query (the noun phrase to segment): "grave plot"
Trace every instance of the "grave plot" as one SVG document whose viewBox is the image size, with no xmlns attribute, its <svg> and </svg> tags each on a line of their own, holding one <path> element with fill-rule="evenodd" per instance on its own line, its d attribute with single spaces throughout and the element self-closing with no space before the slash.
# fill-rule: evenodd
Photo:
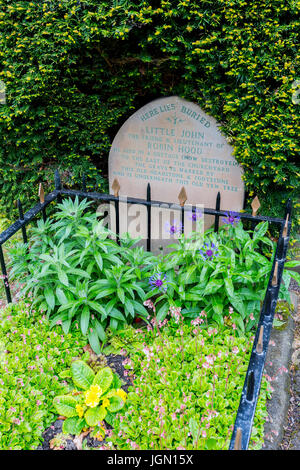
<svg viewBox="0 0 300 470">
<path fill-rule="evenodd" d="M 109 175 L 110 189 L 114 187 L 114 180 L 117 180 L 120 187 L 118 193 L 122 200 L 129 197 L 145 199 L 147 184 L 151 184 L 151 196 L 153 200 L 169 203 L 177 203 L 180 189 L 185 188 L 189 205 L 201 205 L 208 208 L 215 206 L 217 194 L 221 194 L 221 208 L 239 211 L 243 209 L 244 197 L 244 184 L 242 180 L 242 170 L 233 156 L 233 149 L 221 133 L 217 121 L 203 112 L 199 106 L 175 96 L 158 99 L 146 105 L 131 116 L 122 126 L 113 140 L 109 156 Z M 119 228 L 122 233 L 128 230 L 146 240 L 147 236 L 147 211 L 144 205 L 132 206 L 124 204 L 123 210 L 120 210 Z M 166 247 L 169 242 L 164 240 L 165 235 L 164 224 L 170 217 L 170 210 L 164 211 L 161 203 L 158 208 L 152 205 L 152 213 L 155 223 L 151 227 L 152 251 L 157 253 L 160 246 Z M 207 215 L 205 219 L 205 230 L 214 222 L 214 218 Z M 188 227 L 189 218 L 186 218 L 186 233 L 192 230 L 192 226 Z M 115 231 L 114 221 L 115 217 L 112 213 L 111 227 Z M 146 241 L 142 245 L 146 247 Z"/>
<path fill-rule="evenodd" d="M 255 445 L 261 445 L 267 384 L 262 375 L 278 295 L 285 293 L 280 281 L 290 275 L 284 271 L 291 224 L 291 205 L 287 205 L 283 219 L 258 215 L 259 201 L 254 199 L 252 215 L 243 212 L 243 186 L 240 169 L 232 156 L 232 150 L 218 131 L 216 123 L 195 105 L 173 97 L 155 101 L 143 108 L 124 124 L 113 143 L 110 158 L 110 183 L 112 194 L 88 193 L 83 183 L 83 191 L 65 190 L 56 171 L 54 191 L 45 196 L 40 186 L 40 202 L 24 215 L 19 202 L 20 219 L 0 235 L 0 258 L 8 304 L 12 301 L 10 279 L 18 279 L 23 285 L 23 293 L 52 327 L 64 335 L 79 334 L 89 344 L 84 354 L 59 373 L 65 387 L 62 393 L 54 397 L 53 405 L 64 422 L 62 429 L 65 434 L 80 435 L 79 448 L 86 435 L 96 438 L 103 448 L 128 449 L 248 449 L 252 431 Z M 1 246 L 20 229 L 24 241 L 10 250 L 10 264 L 8 270 Z M 106 357 L 119 356 L 119 365 L 111 372 Z M 15 354 L 12 338 L 7 337 L 4 354 Z M 45 208 L 52 202 L 57 202 L 56 211 L 48 220 Z M 269 226 L 277 230 L 277 244 L 267 236 Z M 198 174 L 185 171 L 193 167 L 202 172 L 202 183 L 197 187 Z M 25 227 L 41 214 L 42 218 L 28 232 Z M 6 416 L 7 433 L 14 425 L 9 412 Z M 133 237 L 141 235 L 144 246 L 136 246 Z M 172 172 L 164 175 L 162 165 L 172 166 Z M 130 211 L 137 206 L 140 210 L 129 219 Z M 170 181 L 154 179 L 158 174 Z M 153 142 L 164 146 L 154 149 Z M 178 178 L 183 172 L 191 177 Z M 193 160 L 186 157 L 193 153 Z M 59 439 L 53 445 L 61 445 Z"/>
</svg>

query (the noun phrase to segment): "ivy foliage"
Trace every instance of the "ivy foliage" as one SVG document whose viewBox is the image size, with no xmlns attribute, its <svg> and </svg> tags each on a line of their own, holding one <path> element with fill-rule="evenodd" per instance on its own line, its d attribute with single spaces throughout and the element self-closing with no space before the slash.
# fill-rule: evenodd
<svg viewBox="0 0 300 470">
<path fill-rule="evenodd" d="M 222 129 L 235 149 L 235 157 L 243 167 L 248 203 L 257 193 L 263 203 L 262 213 L 282 214 L 282 204 L 288 197 L 297 198 L 297 117 L 300 108 L 294 101 L 299 59 L 297 36 L 299 26 L 297 1 L 292 0 L 250 1 L 234 0 L 200 0 L 166 1 L 116 0 L 110 1 L 86 0 L 30 1 L 0 0 L 0 78 L 6 85 L 6 104 L 0 106 L 1 137 L 0 172 L 1 203 L 9 210 L 12 202 L 10 191 L 16 196 L 20 193 L 28 202 L 35 196 L 38 181 L 49 181 L 49 172 L 55 167 L 62 169 L 65 185 L 77 185 L 83 170 L 88 174 L 88 186 L 104 187 L 99 170 L 106 167 L 109 149 L 113 138 L 120 125 L 139 107 L 157 97 L 175 95 L 197 103 L 222 124 Z"/>
</svg>

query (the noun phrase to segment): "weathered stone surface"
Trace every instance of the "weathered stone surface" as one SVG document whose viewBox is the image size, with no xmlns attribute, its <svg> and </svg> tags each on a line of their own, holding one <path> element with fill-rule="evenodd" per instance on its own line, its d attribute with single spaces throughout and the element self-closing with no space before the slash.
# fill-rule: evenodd
<svg viewBox="0 0 300 470">
<path fill-rule="evenodd" d="M 111 193 L 113 181 L 117 178 L 120 185 L 119 195 L 146 199 L 147 184 L 151 183 L 151 199 L 159 201 L 179 203 L 178 197 L 183 186 L 187 195 L 186 205 L 202 205 L 208 208 L 215 208 L 217 192 L 221 192 L 221 209 L 238 211 L 242 209 L 244 197 L 244 185 L 241 178 L 242 170 L 233 156 L 233 150 L 219 130 L 219 126 L 215 119 L 205 114 L 198 105 L 186 101 L 178 97 L 174 96 L 159 99 L 152 102 L 143 107 L 131 116 L 121 127 L 112 144 L 109 156 L 109 181 Z M 141 209 L 141 235 L 144 239 L 146 232 L 146 211 Z M 214 219 L 210 216 L 205 219 L 206 228 L 212 224 Z M 153 227 L 157 228 L 158 219 L 154 219 Z M 125 223 L 121 219 L 120 225 L 121 229 Z M 133 207 L 133 218 L 136 211 Z"/>
</svg>

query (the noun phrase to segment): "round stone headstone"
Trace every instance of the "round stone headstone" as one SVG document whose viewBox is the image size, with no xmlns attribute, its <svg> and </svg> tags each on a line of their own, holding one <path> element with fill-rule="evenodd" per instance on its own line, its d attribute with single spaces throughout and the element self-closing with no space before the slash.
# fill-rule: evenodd
<svg viewBox="0 0 300 470">
<path fill-rule="evenodd" d="M 243 171 L 233 156 L 233 150 L 219 130 L 219 126 L 215 119 L 204 113 L 198 105 L 184 100 L 176 96 L 157 99 L 149 103 L 133 114 L 122 126 L 113 140 L 109 156 L 109 183 L 111 189 L 114 179 L 118 180 L 120 186 L 119 195 L 124 196 L 146 199 L 147 184 L 151 183 L 151 200 L 170 202 L 178 204 L 178 196 L 182 188 L 185 188 L 187 199 L 186 204 L 193 205 L 202 204 L 207 208 L 215 208 L 217 192 L 221 193 L 221 209 L 239 211 L 243 208 L 244 194 L 244 185 L 241 177 Z M 207 217 L 205 221 L 206 227 L 213 223 L 213 217 Z"/>
</svg>

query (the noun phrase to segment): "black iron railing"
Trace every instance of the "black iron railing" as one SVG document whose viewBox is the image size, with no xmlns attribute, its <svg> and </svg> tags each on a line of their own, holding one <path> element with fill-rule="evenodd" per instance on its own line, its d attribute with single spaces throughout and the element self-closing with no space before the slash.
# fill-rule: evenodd
<svg viewBox="0 0 300 470">
<path fill-rule="evenodd" d="M 242 212 L 238 214 L 241 219 L 250 221 L 252 227 L 262 221 L 266 221 L 278 227 L 279 233 L 275 254 L 268 284 L 260 315 L 240 401 L 229 448 L 231 450 L 247 450 L 249 443 L 266 357 L 283 271 L 286 258 L 291 227 L 291 215 L 292 209 L 290 199 L 286 206 L 284 218 L 278 218 L 254 215 Z M 51 202 L 56 201 L 61 202 L 63 196 L 84 198 L 104 202 L 114 202 L 116 215 L 116 240 L 120 244 L 119 233 L 120 222 L 119 203 L 122 199 L 118 195 L 104 194 L 96 192 L 87 192 L 86 187 L 85 176 L 83 176 L 81 191 L 63 189 L 58 171 L 55 171 L 55 190 L 44 197 L 31 209 L 24 214 L 20 200 L 18 201 L 19 219 L 6 230 L 0 234 L 0 263 L 3 276 L 7 302 L 12 303 L 10 287 L 2 246 L 8 240 L 21 229 L 24 243 L 27 243 L 26 225 L 34 219 L 41 212 L 46 221 L 46 208 Z M 181 211 L 182 229 L 184 233 L 184 196 L 180 204 L 169 203 L 151 200 L 151 188 L 149 183 L 147 187 L 146 199 L 132 198 L 125 198 L 128 204 L 144 205 L 147 209 L 147 250 L 151 252 L 151 206 L 163 206 L 163 208 Z M 220 193 L 217 193 L 215 209 L 204 208 L 203 213 L 215 217 L 214 231 L 219 231 L 219 218 L 227 215 L 227 211 L 220 210 Z M 194 205 L 191 210 L 197 210 Z"/>
</svg>

